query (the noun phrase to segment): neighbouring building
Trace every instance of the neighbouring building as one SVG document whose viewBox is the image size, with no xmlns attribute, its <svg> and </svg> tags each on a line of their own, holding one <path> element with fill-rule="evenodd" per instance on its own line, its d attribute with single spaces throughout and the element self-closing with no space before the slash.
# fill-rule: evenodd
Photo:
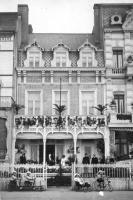
<svg viewBox="0 0 133 200">
<path fill-rule="evenodd" d="M 27 10 L 28 12 L 28 6 L 26 5 L 18 5 L 18 12 L 1 12 L 0 15 L 0 161 L 12 162 L 12 146 L 13 136 L 14 116 L 15 106 L 17 101 L 16 96 L 16 73 L 15 68 L 17 65 L 17 50 L 21 43 L 22 44 L 26 45 L 27 43 L 24 32 L 25 33 L 27 30 L 27 25 L 24 18 L 26 18 L 25 11 Z"/>
<path fill-rule="evenodd" d="M 108 126 L 110 131 L 110 151 L 115 152 L 117 159 L 123 159 L 127 158 L 133 154 L 133 121 L 132 117 L 133 109 L 132 105 L 133 101 L 133 4 L 102 4 L 100 5 L 95 5 L 94 7 L 95 15 L 97 16 L 95 21 L 94 30 L 97 36 L 95 36 L 100 47 L 104 48 L 104 55 L 106 75 L 106 103 L 109 105 L 113 98 L 116 103 L 116 108 L 115 112 L 111 113 L 110 122 Z"/>
<path fill-rule="evenodd" d="M 14 62 L 10 66 L 12 81 L 12 93 L 8 96 L 12 96 L 17 104 L 25 107 L 17 111 L 19 112 L 14 115 L 14 120 L 9 132 L 7 141 L 10 145 L 8 147 L 8 156 L 12 162 L 17 163 L 20 151 L 25 153 L 28 163 L 43 163 L 54 164 L 58 162 L 64 154 L 70 160 L 75 155 L 78 163 L 81 163 L 85 153 L 92 157 L 94 153 L 99 159 L 103 158 L 114 157 L 118 159 L 127 158 L 131 155 L 133 146 L 133 139 L 132 135 L 133 129 L 132 111 L 131 106 L 133 95 L 133 37 L 133 24 L 132 20 L 133 16 L 133 4 L 96 4 L 94 7 L 94 28 L 92 33 L 88 34 L 33 33 L 32 27 L 28 24 L 28 5 L 18 5 L 17 22 L 12 44 L 16 47 L 12 51 Z M 3 63 L 8 61 L 3 58 Z M 116 104 L 111 104 L 113 99 Z"/>
</svg>

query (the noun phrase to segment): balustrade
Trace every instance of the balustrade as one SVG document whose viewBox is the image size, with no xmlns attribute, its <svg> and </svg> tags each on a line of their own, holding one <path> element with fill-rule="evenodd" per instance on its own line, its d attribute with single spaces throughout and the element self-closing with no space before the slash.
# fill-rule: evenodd
<svg viewBox="0 0 133 200">
<path fill-rule="evenodd" d="M 122 114 L 115 113 L 111 113 L 110 116 L 110 118 L 108 122 L 111 123 L 120 123 L 118 124 L 123 123 L 132 123 L 133 121 L 133 115 L 132 117 L 133 114 L 129 113 L 130 114 L 120 113 Z"/>
<path fill-rule="evenodd" d="M 20 128 L 27 129 L 42 128 L 48 128 L 59 129 L 68 130 L 68 128 L 76 127 L 79 128 L 88 128 L 104 127 L 106 122 L 106 119 L 104 115 L 102 116 L 97 117 L 83 116 L 67 116 L 63 117 L 55 116 L 32 116 L 34 117 L 16 116 L 15 119 L 15 125 L 16 129 L 22 129 Z"/>
</svg>

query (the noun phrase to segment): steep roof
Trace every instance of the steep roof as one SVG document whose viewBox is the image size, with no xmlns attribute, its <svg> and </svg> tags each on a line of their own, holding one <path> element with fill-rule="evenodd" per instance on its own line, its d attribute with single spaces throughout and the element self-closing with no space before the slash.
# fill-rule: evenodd
<svg viewBox="0 0 133 200">
<path fill-rule="evenodd" d="M 40 46 L 46 50 L 52 50 L 53 47 L 60 43 L 62 43 L 70 48 L 70 50 L 76 50 L 84 43 L 88 40 L 91 44 L 95 45 L 94 42 L 93 35 L 91 34 L 82 33 L 78 34 L 72 33 L 33 33 L 29 35 L 29 44 L 31 44 L 36 41 Z"/>
<path fill-rule="evenodd" d="M 16 26 L 17 16 L 18 16 L 17 12 L 9 12 L 11 13 L 5 12 L 1 12 L 0 15 L 0 31 L 15 31 L 16 30 Z"/>
</svg>

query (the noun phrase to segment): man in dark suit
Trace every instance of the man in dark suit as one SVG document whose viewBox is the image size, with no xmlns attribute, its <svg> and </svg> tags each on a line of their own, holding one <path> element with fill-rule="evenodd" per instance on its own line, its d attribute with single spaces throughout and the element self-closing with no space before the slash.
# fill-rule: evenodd
<svg viewBox="0 0 133 200">
<path fill-rule="evenodd" d="M 84 158 L 83 156 L 82 164 L 90 164 L 90 159 L 88 155 L 87 154 L 86 152 Z"/>
<path fill-rule="evenodd" d="M 98 159 L 94 153 L 92 159 L 91 164 L 98 164 Z"/>
</svg>

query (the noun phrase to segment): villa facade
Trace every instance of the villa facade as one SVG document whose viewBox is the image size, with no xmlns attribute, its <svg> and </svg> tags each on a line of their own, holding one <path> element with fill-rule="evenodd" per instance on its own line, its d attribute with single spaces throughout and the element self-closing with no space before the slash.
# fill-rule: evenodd
<svg viewBox="0 0 133 200">
<path fill-rule="evenodd" d="M 21 14 L 19 19 L 17 37 L 15 38 L 17 51 L 13 68 L 13 78 L 14 89 L 11 95 L 16 103 L 23 108 L 14 113 L 11 107 L 11 112 L 13 116 L 10 120 L 12 125 L 8 131 L 7 142 L 11 145 L 7 145 L 7 153 L 12 163 L 17 163 L 19 151 L 24 152 L 28 163 L 49 163 L 52 156 L 53 164 L 59 163 L 58 162 L 64 154 L 68 160 L 74 156 L 77 162 L 81 164 L 85 153 L 87 153 L 91 159 L 94 153 L 99 159 L 113 157 L 117 159 L 128 158 L 131 154 L 133 146 L 133 138 L 132 134 L 133 130 L 132 107 L 133 97 L 133 25 L 132 20 L 133 16 L 133 4 L 96 4 L 94 7 L 94 25 L 93 32 L 89 34 L 33 33 L 32 28 L 28 23 L 28 9 L 27 5 L 19 5 L 18 10 Z M 103 112 L 98 111 L 99 106 L 104 107 Z M 60 108 L 64 106 L 65 108 L 61 113 L 57 107 Z"/>
</svg>

